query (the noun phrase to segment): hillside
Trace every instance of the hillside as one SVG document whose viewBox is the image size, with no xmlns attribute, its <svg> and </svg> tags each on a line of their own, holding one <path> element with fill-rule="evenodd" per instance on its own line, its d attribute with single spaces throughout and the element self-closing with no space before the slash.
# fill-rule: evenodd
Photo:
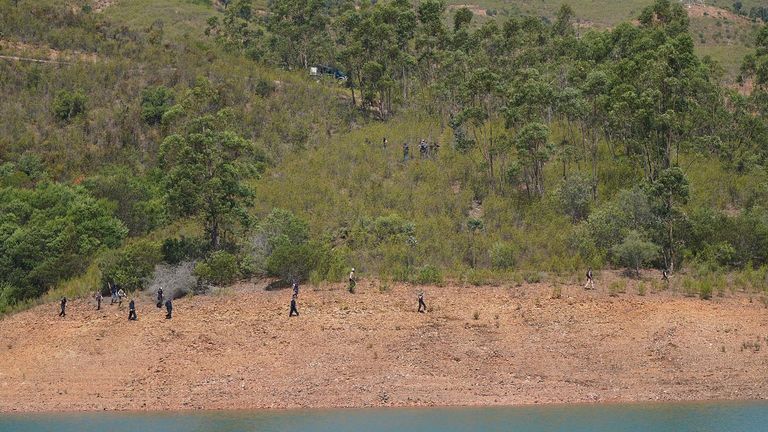
<svg viewBox="0 0 768 432">
<path fill-rule="evenodd" d="M 134 293 L 164 285 L 178 295 L 197 294 L 241 280 L 269 277 L 320 284 L 343 281 L 351 268 L 385 282 L 429 284 L 455 279 L 479 285 L 501 281 L 548 281 L 594 269 L 624 269 L 628 278 L 646 268 L 679 272 L 688 292 L 706 300 L 727 281 L 737 288 L 762 292 L 767 288 L 768 214 L 765 83 L 765 26 L 755 39 L 756 23 L 713 6 L 684 7 L 664 0 L 624 7 L 623 15 L 599 3 L 576 2 L 571 9 L 545 1 L 541 10 L 489 15 L 490 2 L 463 9 L 434 0 L 366 4 L 306 2 L 165 1 L 31 2 L 1 3 L 0 88 L 6 96 L 0 105 L 0 264 L 0 313 L 21 310 L 64 294 L 75 298 L 116 285 Z M 748 86 L 734 92 L 733 78 L 701 54 L 700 46 L 716 42 L 729 55 L 747 57 L 721 65 L 732 71 L 743 64 Z M 307 65 L 337 66 L 336 76 L 309 77 Z"/>
<path fill-rule="evenodd" d="M 768 281 L 768 26 L 724 10 L 725 3 L 684 7 L 677 1 L 573 0 L 571 9 L 555 1 L 479 0 L 473 4 L 435 0 L 359 2 L 314 0 L 132 0 L 0 1 L 0 227 L 0 411 L 131 410 L 462 405 L 766 398 Z M 126 305 L 95 310 L 92 294 L 120 288 L 137 301 L 139 321 L 127 321 Z M 153 305 L 160 287 L 175 301 L 172 321 Z M 289 285 L 300 282 L 299 318 L 288 318 Z M 582 289 L 587 268 L 597 275 L 598 290 Z M 423 288 L 430 311 L 416 313 L 416 293 Z M 354 296 L 342 285 L 353 270 L 360 283 Z M 57 317 L 57 300 L 69 298 L 67 318 Z"/>
<path fill-rule="evenodd" d="M 705 303 L 670 292 L 648 292 L 642 298 L 631 285 L 626 294 L 608 297 L 605 286 L 614 277 L 606 273 L 598 279 L 598 291 L 587 292 L 574 282 L 561 284 L 562 298 L 552 298 L 552 288 L 543 284 L 489 287 L 457 286 L 425 287 L 429 313 L 415 313 L 416 287 L 398 284 L 381 293 L 378 282 L 362 281 L 357 294 L 351 296 L 338 284 L 302 289 L 299 302 L 300 317 L 288 319 L 288 291 L 263 291 L 263 283 L 241 284 L 213 296 L 187 298 L 175 302 L 175 316 L 169 322 L 147 297 L 138 298 L 138 322 L 126 322 L 127 311 L 107 304 L 101 313 L 87 300 L 73 300 L 66 318 L 57 318 L 54 304 L 42 306 L 0 320 L 0 411 L 133 410 L 462 405 L 496 405 L 549 403 L 726 399 L 758 399 L 767 397 L 765 336 L 768 326 L 764 305 L 743 293 L 729 293 Z"/>
</svg>

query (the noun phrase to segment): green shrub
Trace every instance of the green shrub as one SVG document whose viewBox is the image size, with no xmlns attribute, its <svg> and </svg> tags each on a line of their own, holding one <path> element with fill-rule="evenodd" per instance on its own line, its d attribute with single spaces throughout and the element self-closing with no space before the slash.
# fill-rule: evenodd
<svg viewBox="0 0 768 432">
<path fill-rule="evenodd" d="M 645 283 L 642 282 L 637 285 L 638 296 L 645 296 L 647 291 L 647 288 Z"/>
<path fill-rule="evenodd" d="M 285 273 L 290 273 L 291 269 L 286 266 L 291 257 L 284 254 L 290 253 L 290 247 L 300 247 L 309 241 L 309 231 L 307 223 L 289 211 L 278 208 L 274 208 L 267 217 L 262 220 L 256 228 L 256 232 L 250 240 L 250 244 L 247 253 L 250 267 L 265 275 L 279 276 Z M 270 258 L 277 248 L 283 248 L 279 252 L 282 256 Z M 307 269 L 306 277 L 311 269 Z"/>
<path fill-rule="evenodd" d="M 469 284 L 475 286 L 480 286 L 489 284 L 491 281 L 490 276 L 490 272 L 486 270 L 480 269 L 467 269 L 463 275 L 463 279 Z"/>
<path fill-rule="evenodd" d="M 431 265 L 427 265 L 419 269 L 416 279 L 416 283 L 425 285 L 428 284 L 441 284 L 443 281 L 442 275 L 440 271 L 437 267 Z"/>
<path fill-rule="evenodd" d="M 203 256 L 208 246 L 207 242 L 204 239 L 181 236 L 180 238 L 170 238 L 165 240 L 162 245 L 162 249 L 163 259 L 166 263 L 174 265 L 188 259 L 195 259 Z"/>
<path fill-rule="evenodd" d="M 637 278 L 639 276 L 640 268 L 646 263 L 654 259 L 658 256 L 660 249 L 657 245 L 644 240 L 638 231 L 632 230 L 627 235 L 622 243 L 612 248 L 612 252 L 619 263 L 627 267 L 635 270 Z"/>
<path fill-rule="evenodd" d="M 122 166 L 110 166 L 96 175 L 88 177 L 81 184 L 96 197 L 109 201 L 114 207 L 114 215 L 122 221 L 127 227 L 131 236 L 141 236 L 166 223 L 167 219 L 165 201 L 159 185 L 153 182 L 151 177 L 136 173 L 134 169 Z"/>
<path fill-rule="evenodd" d="M 308 279 L 309 284 L 313 286 L 320 286 L 320 284 L 325 280 L 322 276 L 318 271 L 314 270 L 310 272 Z"/>
<path fill-rule="evenodd" d="M 378 278 L 379 282 L 379 292 L 382 293 L 388 292 L 391 288 L 391 284 L 390 280 L 387 276 L 386 274 L 380 274 Z"/>
<path fill-rule="evenodd" d="M 276 208 L 258 225 L 243 265 L 252 272 L 280 278 L 287 282 L 310 279 L 315 283 L 325 280 L 338 282 L 345 279 L 349 271 L 349 249 L 344 246 L 332 248 L 329 242 L 310 241 L 308 225 L 305 221 L 286 210 Z"/>
<path fill-rule="evenodd" d="M 18 289 L 9 283 L 7 282 L 0 282 L 0 315 L 1 315 L 9 311 L 12 307 L 16 305 L 18 299 L 24 297 L 18 293 Z"/>
<path fill-rule="evenodd" d="M 398 282 L 409 282 L 411 278 L 411 267 L 404 265 L 397 265 L 391 269 L 392 280 Z"/>
<path fill-rule="evenodd" d="M 254 89 L 256 93 L 262 97 L 267 97 L 271 95 L 275 91 L 275 87 L 273 83 L 268 80 L 261 78 L 259 78 L 254 85 Z"/>
<path fill-rule="evenodd" d="M 129 244 L 120 249 L 111 251 L 104 255 L 99 263 L 102 274 L 102 284 L 111 283 L 128 290 L 143 289 L 149 278 L 152 274 L 156 265 L 162 261 L 161 243 L 145 240 L 141 240 Z"/>
<path fill-rule="evenodd" d="M 611 283 L 608 288 L 609 296 L 614 297 L 626 292 L 626 288 L 627 284 L 626 280 L 620 279 L 612 282 Z"/>
<path fill-rule="evenodd" d="M 276 246 L 267 259 L 266 266 L 267 274 L 270 276 L 278 277 L 287 282 L 295 280 L 304 280 L 309 277 L 310 272 L 316 268 L 318 260 L 318 252 L 315 244 L 305 243 L 301 243 L 297 244 L 286 241 L 281 241 Z"/>
<path fill-rule="evenodd" d="M 699 291 L 696 281 L 692 278 L 686 276 L 681 283 L 683 294 L 687 297 L 693 297 L 697 295 Z"/>
<path fill-rule="evenodd" d="M 514 244 L 505 242 L 497 242 L 492 247 L 490 253 L 492 268 L 506 270 L 514 267 L 516 262 L 515 257 L 517 251 Z"/>
<path fill-rule="evenodd" d="M 225 251 L 215 251 L 204 261 L 199 263 L 195 266 L 194 273 L 197 277 L 203 281 L 217 286 L 228 285 L 237 280 L 240 276 L 240 268 L 236 256 Z"/>
<path fill-rule="evenodd" d="M 597 268 L 601 267 L 604 259 L 604 254 L 597 247 L 589 226 L 587 223 L 582 223 L 573 227 L 570 231 L 566 239 L 566 246 L 569 251 L 577 252 L 584 262 L 592 264 L 592 267 Z"/>
<path fill-rule="evenodd" d="M 81 89 L 74 92 L 63 90 L 57 93 L 53 102 L 53 113 L 56 118 L 61 121 L 69 121 L 85 112 L 87 98 Z"/>
<path fill-rule="evenodd" d="M 303 243 L 309 240 L 309 230 L 307 222 L 296 216 L 292 212 L 279 208 L 275 208 L 270 213 L 258 226 L 258 231 L 264 235 L 267 241 L 271 246 L 275 246 L 280 242 L 286 240 L 294 244 Z"/>
<path fill-rule="evenodd" d="M 563 182 L 557 193 L 559 207 L 566 215 L 570 216 L 574 223 L 584 220 L 589 214 L 592 195 L 592 180 L 578 175 L 568 177 Z"/>
<path fill-rule="evenodd" d="M 141 116 L 144 122 L 151 125 L 158 124 L 162 120 L 163 116 L 170 108 L 173 104 L 174 95 L 171 90 L 164 86 L 158 86 L 156 87 L 149 87 L 143 90 L 141 94 Z"/>
<path fill-rule="evenodd" d="M 45 177 L 45 164 L 39 156 L 32 153 L 26 152 L 19 157 L 16 166 L 16 168 L 27 176 L 30 180 L 37 180 Z"/>
<path fill-rule="evenodd" d="M 310 272 L 310 280 L 313 273 L 317 282 L 321 281 L 340 282 L 346 279 L 349 273 L 350 268 L 349 264 L 349 250 L 345 247 L 332 248 L 329 244 L 325 243 L 321 244 L 316 242 L 310 242 L 310 247 L 314 249 L 314 263 L 313 268 Z"/>
<path fill-rule="evenodd" d="M 707 300 L 711 299 L 713 290 L 712 279 L 708 278 L 698 280 L 698 293 L 699 297 L 703 300 Z"/>
<path fill-rule="evenodd" d="M 5 296 L 12 302 L 21 301 L 38 296 L 61 281 L 75 276 L 85 271 L 94 254 L 101 248 L 118 246 L 127 232 L 125 226 L 111 215 L 109 205 L 102 200 L 94 200 L 85 190 L 60 184 L 45 182 L 32 189 L 0 188 L 0 283 L 4 282 L 16 288 Z"/>
<path fill-rule="evenodd" d="M 532 271 L 528 271 L 524 273 L 523 277 L 526 282 L 530 284 L 542 282 L 543 278 L 543 274 L 540 272 Z"/>
</svg>

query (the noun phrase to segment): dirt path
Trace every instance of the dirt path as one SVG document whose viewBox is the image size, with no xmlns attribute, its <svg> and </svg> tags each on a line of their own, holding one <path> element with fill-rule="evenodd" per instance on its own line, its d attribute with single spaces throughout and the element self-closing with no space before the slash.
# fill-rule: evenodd
<svg viewBox="0 0 768 432">
<path fill-rule="evenodd" d="M 0 59 L 15 61 L 24 61 L 40 63 L 57 64 L 71 64 L 70 62 L 66 62 L 51 60 L 33 58 L 14 56 L 0 55 Z"/>
<path fill-rule="evenodd" d="M 760 301 L 751 302 L 745 293 L 706 301 L 668 293 L 611 297 L 600 291 L 587 292 L 575 286 L 564 286 L 561 299 L 551 299 L 552 289 L 541 284 L 518 287 L 438 287 L 426 289 L 427 314 L 416 314 L 416 287 L 398 286 L 385 293 L 363 280 L 356 295 L 347 294 L 341 286 L 302 290 L 299 303 L 300 318 L 287 319 L 289 291 L 262 291 L 263 285 L 243 285 L 224 295 L 177 300 L 174 319 L 168 322 L 148 298 L 138 299 L 139 322 L 127 322 L 127 310 L 108 305 L 99 313 L 86 300 L 73 300 L 67 318 L 59 319 L 53 303 L 0 320 L 0 411 L 194 409 L 521 404 L 525 403 L 766 398 L 768 391 L 768 313 Z"/>
</svg>

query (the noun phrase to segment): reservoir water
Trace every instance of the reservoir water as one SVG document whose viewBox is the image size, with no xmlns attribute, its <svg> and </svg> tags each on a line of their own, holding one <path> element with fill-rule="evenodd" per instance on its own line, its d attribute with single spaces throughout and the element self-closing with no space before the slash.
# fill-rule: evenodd
<svg viewBox="0 0 768 432">
<path fill-rule="evenodd" d="M 123 413 L 0 414 L 0 431 L 5 432 L 89 432 L 93 431 L 192 432 L 290 432 L 295 431 L 310 432 L 379 431 L 458 432 L 473 431 L 534 432 L 761 432 L 768 431 L 768 402 L 709 402 L 701 403 L 629 404 L 471 408 L 358 409 L 263 411 L 217 411 L 213 412 Z"/>
</svg>

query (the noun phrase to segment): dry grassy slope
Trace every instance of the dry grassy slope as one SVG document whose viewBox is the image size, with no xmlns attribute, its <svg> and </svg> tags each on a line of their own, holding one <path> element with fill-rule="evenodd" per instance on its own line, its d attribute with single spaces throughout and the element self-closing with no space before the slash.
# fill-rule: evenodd
<svg viewBox="0 0 768 432">
<path fill-rule="evenodd" d="M 761 303 L 741 294 L 705 301 L 669 293 L 608 297 L 603 291 L 585 292 L 577 286 L 564 286 L 561 299 L 551 299 L 552 288 L 538 284 L 519 287 L 427 287 L 428 314 L 415 314 L 415 287 L 397 286 L 384 294 L 373 284 L 363 280 L 358 295 L 349 295 L 339 286 L 303 290 L 300 297 L 301 318 L 288 319 L 288 291 L 267 292 L 248 284 L 236 287 L 231 294 L 178 300 L 175 319 L 167 322 L 147 297 L 138 300 L 139 322 L 127 322 L 127 311 L 110 306 L 98 314 L 85 300 L 74 300 L 66 319 L 58 319 L 53 303 L 0 320 L 0 411 L 57 410 L 235 408 L 409 405 L 503 404 L 558 402 L 765 398 L 768 394 L 768 349 L 753 350 L 753 342 L 764 347 L 768 333 L 768 313 Z"/>
</svg>

